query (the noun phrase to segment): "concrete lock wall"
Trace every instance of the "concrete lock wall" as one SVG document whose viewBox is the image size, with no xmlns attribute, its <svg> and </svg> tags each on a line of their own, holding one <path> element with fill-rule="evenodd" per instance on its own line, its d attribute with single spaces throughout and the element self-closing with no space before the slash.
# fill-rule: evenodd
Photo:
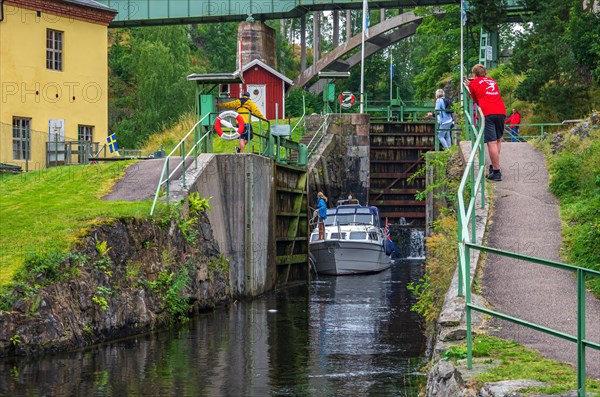
<svg viewBox="0 0 600 397">
<path fill-rule="evenodd" d="M 223 255 L 230 260 L 229 273 L 230 283 L 234 296 L 247 297 L 256 296 L 274 288 L 276 278 L 276 265 L 273 244 L 275 227 L 273 161 L 265 157 L 250 155 L 203 155 L 199 160 L 201 169 L 190 191 L 197 191 L 202 198 L 210 198 L 211 209 L 208 214 L 215 238 Z"/>
</svg>

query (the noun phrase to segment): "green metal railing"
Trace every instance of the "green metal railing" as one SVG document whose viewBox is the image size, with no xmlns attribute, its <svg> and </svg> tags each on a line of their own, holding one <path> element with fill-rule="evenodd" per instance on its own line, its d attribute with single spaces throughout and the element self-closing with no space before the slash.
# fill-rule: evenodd
<svg viewBox="0 0 600 397">
<path fill-rule="evenodd" d="M 186 171 L 185 163 L 186 161 L 186 157 L 194 153 L 195 160 L 195 166 L 197 169 L 197 158 L 199 153 L 200 145 L 205 144 L 212 131 L 210 130 L 200 137 L 199 138 L 200 129 L 199 127 L 207 118 L 214 117 L 214 113 L 208 113 L 195 124 L 166 157 L 164 163 L 156 191 L 154 197 L 150 213 L 152 216 L 160 193 L 164 186 L 167 202 L 169 202 L 169 190 L 171 178 L 180 167 L 182 168 L 182 183 L 185 187 Z M 182 158 L 180 163 L 170 172 L 170 161 L 171 159 L 178 149 Z M 185 142 L 193 132 L 194 136 L 194 143 L 188 153 L 185 152 Z"/>
<path fill-rule="evenodd" d="M 539 123 L 511 124 L 511 126 L 515 126 L 519 127 L 519 134 L 517 137 L 519 141 L 520 141 L 538 138 L 544 138 L 549 130 L 560 128 L 575 121 L 567 120 L 560 123 Z M 512 137 L 509 131 L 508 124 L 505 128 L 505 133 L 503 136 L 503 141 L 510 141 Z M 525 135 L 521 134 L 525 131 Z M 533 133 L 537 131 L 537 134 Z"/>
<path fill-rule="evenodd" d="M 320 143 L 324 138 L 327 133 L 328 128 L 329 124 L 329 119 L 332 114 L 326 113 L 324 121 L 314 134 L 311 140 L 307 145 L 308 150 L 308 157 L 309 159 L 316 150 Z"/>
<path fill-rule="evenodd" d="M 481 207 L 484 208 L 484 173 L 483 122 L 484 118 L 481 110 L 477 108 L 478 116 L 477 121 L 481 125 L 475 125 L 472 114 L 468 109 L 473 109 L 467 87 L 463 86 L 463 94 L 465 99 L 463 103 L 467 133 L 472 142 L 472 150 L 458 190 L 458 250 L 459 254 L 458 289 L 458 296 L 465 296 L 466 306 L 467 350 L 467 368 L 472 369 L 473 340 L 472 331 L 472 314 L 473 310 L 540 331 L 573 342 L 577 343 L 577 388 L 578 396 L 584 397 L 586 388 L 585 383 L 585 348 L 600 350 L 600 344 L 590 341 L 586 339 L 585 308 L 585 276 L 600 277 L 600 272 L 575 266 L 488 247 L 476 243 L 475 209 L 477 198 L 477 193 L 481 192 Z M 542 265 L 574 272 L 577 278 L 577 330 L 576 335 L 572 335 L 495 311 L 472 303 L 471 296 L 471 274 L 470 253 L 471 249 L 499 255 Z M 470 197 L 468 201 L 468 206 L 465 206 L 465 194 L 470 184 Z M 475 169 L 475 156 L 479 156 L 478 167 Z M 469 234 L 469 225 L 471 230 Z"/>
<path fill-rule="evenodd" d="M 381 117 L 389 121 L 396 119 L 401 122 L 410 121 L 416 121 L 433 110 L 435 104 L 427 102 L 405 101 L 399 98 L 390 100 L 370 100 L 366 94 L 364 110 L 367 114 L 378 113 L 382 115 Z"/>
<path fill-rule="evenodd" d="M 206 132 L 202 134 L 205 121 L 212 126 L 219 113 L 208 113 L 198 121 L 165 158 L 164 163 L 154 197 L 150 213 L 152 215 L 161 192 L 164 188 L 167 202 L 169 204 L 170 184 L 176 172 L 181 169 L 182 186 L 186 187 L 186 160 L 193 156 L 195 169 L 198 169 L 198 154 L 212 152 L 212 128 L 208 128 Z M 300 166 L 305 166 L 307 161 L 306 146 L 288 139 L 273 136 L 270 132 L 270 121 L 249 113 L 249 123 L 254 125 L 252 133 L 253 137 L 246 146 L 246 151 L 271 158 L 280 163 L 292 163 L 291 154 L 294 150 L 299 153 L 295 163 Z M 170 163 L 174 155 L 181 156 L 181 161 L 171 170 Z M 193 145 L 186 153 L 186 141 L 193 135 Z M 253 116 L 257 121 L 253 123 Z"/>
</svg>

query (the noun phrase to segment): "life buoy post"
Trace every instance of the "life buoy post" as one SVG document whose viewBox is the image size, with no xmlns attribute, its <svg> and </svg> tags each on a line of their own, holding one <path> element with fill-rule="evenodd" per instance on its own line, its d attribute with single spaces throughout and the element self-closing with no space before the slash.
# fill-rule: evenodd
<svg viewBox="0 0 600 397">
<path fill-rule="evenodd" d="M 350 92 L 343 92 L 339 95 L 338 99 L 340 106 L 347 109 L 352 107 L 355 102 L 355 96 Z"/>
<path fill-rule="evenodd" d="M 242 116 L 238 112 L 231 110 L 221 112 L 215 121 L 214 128 L 217 135 L 223 139 L 227 140 L 231 140 L 238 139 L 245 129 L 245 122 Z M 237 127 L 232 124 L 233 120 L 235 120 L 237 124 Z"/>
</svg>

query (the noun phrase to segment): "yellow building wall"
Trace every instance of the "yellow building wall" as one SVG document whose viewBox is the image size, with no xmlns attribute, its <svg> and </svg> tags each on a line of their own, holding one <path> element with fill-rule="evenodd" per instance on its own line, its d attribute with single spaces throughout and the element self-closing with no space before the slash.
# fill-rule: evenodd
<svg viewBox="0 0 600 397">
<path fill-rule="evenodd" d="M 0 22 L 0 162 L 19 165 L 25 169 L 25 160 L 13 160 L 12 122 L 13 116 L 31 118 L 31 159 L 28 165 L 29 170 L 46 168 L 46 143 L 48 139 L 48 123 L 50 119 L 64 120 L 65 140 L 77 141 L 78 125 L 94 126 L 93 141 L 103 145 L 106 141 L 108 126 L 108 76 L 107 53 L 107 26 L 65 17 L 42 13 L 41 17 L 37 17 L 35 11 L 12 7 L 5 10 L 4 20 Z M 46 29 L 63 31 L 63 48 L 62 71 L 46 69 Z"/>
</svg>

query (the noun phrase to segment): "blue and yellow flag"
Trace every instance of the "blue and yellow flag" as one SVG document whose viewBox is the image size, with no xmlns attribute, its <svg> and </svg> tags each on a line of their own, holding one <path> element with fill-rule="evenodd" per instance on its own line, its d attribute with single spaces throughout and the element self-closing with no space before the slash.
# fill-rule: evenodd
<svg viewBox="0 0 600 397">
<path fill-rule="evenodd" d="M 110 153 L 112 153 L 118 151 L 119 149 L 116 139 L 116 134 L 113 134 L 107 137 L 107 141 Z"/>
</svg>

